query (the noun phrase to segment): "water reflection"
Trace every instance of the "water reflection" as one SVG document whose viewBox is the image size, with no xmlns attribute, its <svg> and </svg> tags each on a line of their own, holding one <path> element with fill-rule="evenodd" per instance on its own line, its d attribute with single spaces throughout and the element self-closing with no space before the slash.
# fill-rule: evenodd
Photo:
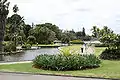
<svg viewBox="0 0 120 80">
<path fill-rule="evenodd" d="M 40 48 L 42 49 L 34 50 L 27 50 L 22 53 L 15 54 L 7 55 L 3 56 L 3 61 L 7 62 L 12 61 L 21 61 L 32 60 L 37 56 L 41 54 L 55 54 L 59 53 L 59 50 L 56 48 Z"/>
</svg>

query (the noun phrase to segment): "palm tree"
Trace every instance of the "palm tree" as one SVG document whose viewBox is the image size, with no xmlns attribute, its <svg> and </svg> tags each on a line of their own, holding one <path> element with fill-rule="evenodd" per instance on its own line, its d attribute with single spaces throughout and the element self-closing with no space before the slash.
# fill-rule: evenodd
<svg viewBox="0 0 120 80">
<path fill-rule="evenodd" d="M 6 22 L 6 19 L 9 12 L 8 8 L 10 3 L 11 2 L 7 2 L 7 0 L 0 0 L 0 55 L 2 52 L 2 43 L 4 39 L 4 34 Z M 1 56 L 0 58 L 1 60 Z"/>
<path fill-rule="evenodd" d="M 15 45 L 16 47 L 17 45 L 17 39 L 16 39 L 18 35 L 21 31 L 20 28 L 21 28 L 21 24 L 25 22 L 24 21 L 23 17 L 22 17 L 16 13 L 19 11 L 19 7 L 18 9 L 17 5 L 14 5 L 13 9 L 14 15 L 12 16 L 14 19 L 12 28 L 14 29 L 13 32 L 14 39 Z"/>
<path fill-rule="evenodd" d="M 92 30 L 92 34 L 94 34 L 92 36 L 96 38 L 97 38 L 97 26 L 92 26 L 94 27 L 90 30 Z"/>
</svg>

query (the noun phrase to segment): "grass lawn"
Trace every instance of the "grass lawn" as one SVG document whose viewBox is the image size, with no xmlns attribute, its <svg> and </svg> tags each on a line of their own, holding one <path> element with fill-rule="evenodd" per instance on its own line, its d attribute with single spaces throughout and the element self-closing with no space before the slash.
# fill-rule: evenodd
<svg viewBox="0 0 120 80">
<path fill-rule="evenodd" d="M 116 61 L 102 60 L 102 63 L 100 67 L 98 68 L 86 70 L 82 70 L 70 71 L 54 71 L 44 70 L 40 69 L 32 68 L 32 63 L 26 63 L 18 64 L 4 65 L 0 65 L 0 71 L 10 71 L 14 72 L 12 71 L 17 72 L 29 72 L 34 73 L 49 74 L 64 75 L 80 76 L 92 77 L 96 77 L 111 78 L 120 78 L 120 61 Z M 96 53 L 97 57 L 105 48 L 101 48 L 97 47 L 96 49 L 95 47 Z M 70 46 L 68 47 L 72 49 L 73 48 L 75 48 L 80 49 L 80 45 L 76 45 L 74 46 Z M 66 48 L 68 48 L 67 46 Z"/>
</svg>

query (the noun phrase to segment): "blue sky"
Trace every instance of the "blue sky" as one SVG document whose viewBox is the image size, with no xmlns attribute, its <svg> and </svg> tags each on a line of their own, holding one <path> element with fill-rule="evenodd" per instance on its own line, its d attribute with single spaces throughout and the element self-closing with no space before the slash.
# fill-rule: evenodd
<svg viewBox="0 0 120 80">
<path fill-rule="evenodd" d="M 19 10 L 18 14 L 24 16 L 25 20 L 25 22 L 31 24 L 32 22 L 36 24 L 38 23 L 42 23 L 49 22 L 55 24 L 61 28 L 59 29 L 69 30 L 73 29 L 76 31 L 78 31 L 82 29 L 82 27 L 85 27 L 87 33 L 90 34 L 90 29 L 95 25 L 99 27 L 100 28 L 104 27 L 102 26 L 107 26 L 113 30 L 117 33 L 120 33 L 120 27 L 119 29 L 120 23 L 120 0 L 7 0 L 11 2 L 10 8 L 10 12 L 9 16 L 13 14 L 12 12 L 12 8 L 14 4 L 17 4 L 20 10 Z"/>
</svg>

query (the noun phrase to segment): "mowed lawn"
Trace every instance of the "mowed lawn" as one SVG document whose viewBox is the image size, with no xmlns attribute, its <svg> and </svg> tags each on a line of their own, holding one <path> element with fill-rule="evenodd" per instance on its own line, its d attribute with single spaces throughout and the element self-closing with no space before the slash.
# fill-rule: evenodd
<svg viewBox="0 0 120 80">
<path fill-rule="evenodd" d="M 94 77 L 109 78 L 119 78 L 120 80 L 120 61 L 116 61 L 102 60 L 102 62 L 99 68 L 84 70 L 67 71 L 53 71 L 47 70 L 37 69 L 32 67 L 32 63 L 28 63 L 16 64 L 4 65 L 0 65 L 0 71 L 16 72 L 28 72 L 33 73 L 48 74 L 62 75 L 66 75 L 79 76 Z M 106 48 L 101 47 L 97 47 L 96 49 L 95 47 L 95 55 L 98 56 L 99 56 L 99 54 Z M 76 45 L 72 46 L 69 46 L 70 49 L 76 49 L 74 50 L 79 49 L 80 49 L 80 45 Z M 66 48 L 68 48 L 67 46 Z"/>
</svg>

